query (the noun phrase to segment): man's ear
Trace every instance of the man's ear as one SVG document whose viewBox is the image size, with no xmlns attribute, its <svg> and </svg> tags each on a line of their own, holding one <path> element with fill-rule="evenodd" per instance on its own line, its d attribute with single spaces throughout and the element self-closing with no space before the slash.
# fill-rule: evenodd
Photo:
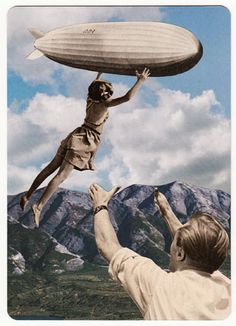
<svg viewBox="0 0 236 326">
<path fill-rule="evenodd" d="M 177 250 L 176 257 L 178 261 L 184 261 L 186 257 L 186 255 L 183 248 L 179 246 L 177 246 Z"/>
</svg>

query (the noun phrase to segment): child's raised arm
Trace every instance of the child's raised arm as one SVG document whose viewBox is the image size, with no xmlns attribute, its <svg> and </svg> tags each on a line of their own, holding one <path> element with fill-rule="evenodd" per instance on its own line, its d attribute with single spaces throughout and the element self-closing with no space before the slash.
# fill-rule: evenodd
<svg viewBox="0 0 236 326">
<path fill-rule="evenodd" d="M 95 80 L 99 80 L 101 75 L 102 75 L 102 72 L 98 72 L 96 77 Z"/>
<path fill-rule="evenodd" d="M 124 96 L 113 99 L 108 99 L 106 102 L 107 106 L 109 107 L 113 107 L 121 104 L 130 100 L 135 94 L 140 87 L 143 82 L 149 77 L 150 73 L 149 69 L 145 68 L 142 73 L 138 73 L 140 72 L 136 71 L 137 80 L 133 86 Z"/>
</svg>

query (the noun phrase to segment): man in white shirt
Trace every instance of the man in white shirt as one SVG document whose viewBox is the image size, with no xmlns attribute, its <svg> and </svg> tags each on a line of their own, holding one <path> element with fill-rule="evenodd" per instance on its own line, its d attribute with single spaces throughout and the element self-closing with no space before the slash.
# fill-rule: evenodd
<svg viewBox="0 0 236 326">
<path fill-rule="evenodd" d="M 164 195 L 157 190 L 155 194 L 155 204 L 160 210 L 167 223 L 173 238 L 170 251 L 170 273 L 163 270 L 150 259 L 141 256 L 130 249 L 122 247 L 119 242 L 109 217 L 107 206 L 109 201 L 119 188 L 115 187 L 108 192 L 96 184 L 92 184 L 89 193 L 94 203 L 94 226 L 96 242 L 100 253 L 109 263 L 109 273 L 114 280 L 120 283 L 139 308 L 144 318 L 148 320 L 217 320 L 227 318 L 230 312 L 230 280 L 217 270 L 228 254 L 229 240 L 226 231 L 214 218 L 207 214 L 199 213 L 193 215 L 183 226 L 173 212 Z"/>
</svg>

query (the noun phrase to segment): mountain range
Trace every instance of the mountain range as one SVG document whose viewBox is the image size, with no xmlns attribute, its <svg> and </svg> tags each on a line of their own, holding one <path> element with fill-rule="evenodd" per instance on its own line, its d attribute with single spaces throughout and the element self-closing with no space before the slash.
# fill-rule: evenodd
<svg viewBox="0 0 236 326">
<path fill-rule="evenodd" d="M 8 196 L 8 234 L 9 258 L 11 262 L 12 270 L 16 271 L 16 265 L 24 261 L 23 265 L 44 268 L 54 264 L 54 271 L 68 269 L 71 263 L 73 269 L 80 268 L 86 262 L 105 265 L 105 260 L 98 254 L 94 235 L 92 201 L 87 193 L 59 188 L 42 210 L 40 228 L 35 230 L 32 216 L 31 205 L 38 200 L 44 189 L 42 188 L 34 193 L 24 212 L 20 208 L 19 201 L 22 194 Z M 154 204 L 154 190 L 156 186 L 166 196 L 174 212 L 181 222 L 185 223 L 193 213 L 200 211 L 212 214 L 225 227 L 228 232 L 230 231 L 230 195 L 223 191 L 204 188 L 178 181 L 167 184 L 155 186 L 134 184 L 118 192 L 109 203 L 109 211 L 112 223 L 116 231 L 121 244 L 134 250 L 140 254 L 152 259 L 164 268 L 168 267 L 171 238 L 165 222 Z M 17 262 L 11 257 L 19 257 Z M 60 252 L 62 258 L 57 258 Z M 68 260 L 72 262 L 67 264 Z"/>
</svg>

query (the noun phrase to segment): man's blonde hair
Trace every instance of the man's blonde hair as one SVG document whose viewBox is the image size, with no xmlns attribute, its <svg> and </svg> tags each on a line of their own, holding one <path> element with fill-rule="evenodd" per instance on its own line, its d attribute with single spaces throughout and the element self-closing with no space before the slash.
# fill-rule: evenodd
<svg viewBox="0 0 236 326">
<path fill-rule="evenodd" d="M 229 243 L 229 238 L 227 233 L 223 227 L 211 215 L 203 213 L 196 213 L 191 216 L 187 224 L 177 230 L 177 245 L 183 248 L 183 249 L 190 260 L 192 265 L 204 271 L 211 273 L 218 269 L 221 265 L 225 259 L 228 253 Z"/>
</svg>

